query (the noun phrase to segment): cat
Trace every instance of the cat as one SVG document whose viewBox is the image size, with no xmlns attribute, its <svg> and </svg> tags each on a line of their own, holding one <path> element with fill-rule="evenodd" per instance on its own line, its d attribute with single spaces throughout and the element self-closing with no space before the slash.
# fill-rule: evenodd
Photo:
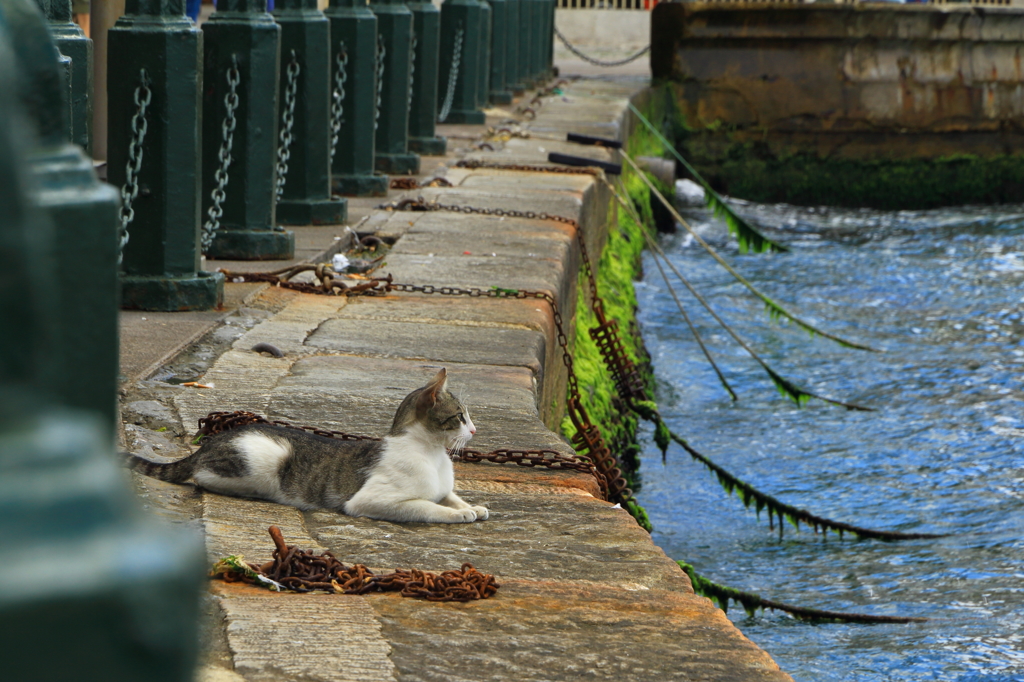
<svg viewBox="0 0 1024 682">
<path fill-rule="evenodd" d="M 157 463 L 129 454 L 127 466 L 145 475 L 178 484 L 193 479 L 200 487 L 220 494 L 265 499 L 306 510 L 331 509 L 350 515 L 397 522 L 466 523 L 489 518 L 489 510 L 468 504 L 453 492 L 454 470 L 448 451 L 461 449 L 477 431 L 464 404 L 448 391 L 447 371 L 443 368 L 427 385 L 408 394 L 399 406 L 389 433 L 382 441 L 343 441 L 275 425 L 255 424 L 217 434 L 190 456 L 171 463 Z"/>
</svg>

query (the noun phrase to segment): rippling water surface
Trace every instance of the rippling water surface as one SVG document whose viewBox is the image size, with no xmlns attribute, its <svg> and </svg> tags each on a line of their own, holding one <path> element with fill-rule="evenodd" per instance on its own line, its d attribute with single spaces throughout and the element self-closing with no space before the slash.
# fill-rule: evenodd
<svg viewBox="0 0 1024 682">
<path fill-rule="evenodd" d="M 679 286 L 681 299 L 741 399 L 732 403 L 693 341 L 650 257 L 645 253 L 645 281 L 638 284 L 643 335 L 655 365 L 661 412 L 673 430 L 744 480 L 781 499 L 825 517 L 880 529 L 952 534 L 946 538 L 892 543 L 831 539 L 825 544 L 810 531 L 787 532 L 783 541 L 734 497 L 728 499 L 713 477 L 674 445 L 664 466 L 653 442 L 644 447 L 640 500 L 652 517 L 655 540 L 673 558 L 687 560 L 708 578 L 779 601 L 815 608 L 929 617 L 928 623 L 905 625 L 807 624 L 770 611 L 749 619 L 737 606 L 729 617 L 798 681 L 919 681 L 1024 680 L 1024 206 L 891 212 L 742 205 L 741 212 L 793 250 L 775 255 L 740 255 L 722 225 L 701 209 L 685 212 L 697 230 L 763 291 L 825 329 L 887 351 L 877 354 L 847 349 L 789 326 L 769 322 L 762 306 L 683 233 L 661 237 L 668 256 L 753 347 L 783 375 L 817 393 L 876 407 L 878 412 L 854 412 L 815 401 L 800 410 L 779 395 L 761 370 Z"/>
</svg>

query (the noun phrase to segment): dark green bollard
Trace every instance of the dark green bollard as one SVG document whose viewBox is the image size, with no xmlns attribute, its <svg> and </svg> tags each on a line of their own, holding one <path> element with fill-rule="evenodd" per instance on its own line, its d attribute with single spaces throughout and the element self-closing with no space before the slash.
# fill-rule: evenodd
<svg viewBox="0 0 1024 682">
<path fill-rule="evenodd" d="M 224 275 L 200 271 L 200 116 L 202 35 L 184 14 L 184 0 L 128 0 L 125 13 L 108 32 L 108 181 L 123 190 L 122 220 L 128 221 L 122 238 L 124 242 L 121 282 L 121 305 L 126 308 L 159 311 L 207 310 L 219 306 L 223 299 Z"/>
<path fill-rule="evenodd" d="M 507 86 L 507 48 L 508 0 L 490 0 L 492 14 L 491 29 L 490 81 L 489 100 L 495 104 L 510 104 L 512 100 L 512 95 Z"/>
<path fill-rule="evenodd" d="M 53 329 L 56 343 L 47 359 L 59 379 L 50 386 L 52 398 L 63 406 L 95 410 L 102 415 L 107 436 L 113 436 L 116 411 L 115 398 L 118 363 L 117 275 L 117 192 L 97 179 L 91 160 L 68 138 L 69 103 L 68 99 L 66 61 L 62 60 L 52 40 L 45 18 L 32 0 L 0 0 L 0 24 L 8 28 L 18 80 L 15 92 L 38 136 L 28 153 L 28 169 L 31 177 L 32 199 L 53 223 L 55 238 L 46 244 L 53 268 L 46 274 L 62 282 L 57 292 Z M 0 326 L 17 326 L 17 322 L 0 311 Z M 18 295 L 22 285 L 9 279 L 10 295 Z M 5 203 L 0 214 L 11 210 Z M 71 281 L 64 275 L 74 272 Z"/>
<path fill-rule="evenodd" d="M 390 174 L 415 174 L 419 172 L 420 160 L 418 155 L 408 151 L 409 112 L 411 103 L 410 78 L 412 62 L 413 15 L 403 2 L 396 0 L 370 0 L 370 8 L 377 17 L 379 48 L 383 60 L 378 66 L 380 79 L 377 84 L 378 89 L 379 109 L 376 124 L 375 155 L 375 170 Z"/>
<path fill-rule="evenodd" d="M 273 14 L 281 29 L 281 60 L 280 65 L 276 187 L 277 197 L 276 218 L 278 223 L 286 225 L 323 225 L 344 223 L 347 217 L 347 201 L 340 197 L 332 197 L 330 173 L 330 101 L 331 63 L 329 21 L 318 9 L 316 0 L 277 0 Z"/>
<path fill-rule="evenodd" d="M 294 233 L 277 228 L 275 220 L 277 133 L 277 99 L 280 29 L 267 10 L 267 0 L 216 0 L 216 10 L 203 26 L 202 166 L 204 214 L 201 243 L 208 258 L 239 260 L 263 260 L 290 259 L 294 254 Z"/>
<path fill-rule="evenodd" d="M 532 76 L 530 59 L 533 36 L 532 28 L 534 0 L 519 0 L 519 8 L 518 21 L 519 29 L 518 34 L 517 85 L 516 90 L 525 91 L 533 87 L 534 81 Z"/>
<path fill-rule="evenodd" d="M 547 0 L 546 20 L 545 31 L 545 49 L 543 62 L 546 74 L 549 79 L 554 77 L 553 53 L 554 45 L 554 27 L 556 4 L 556 0 Z"/>
<path fill-rule="evenodd" d="M 541 87 L 545 80 L 544 68 L 542 64 L 542 56 L 544 49 L 544 18 L 547 0 L 526 0 L 531 6 L 531 46 L 529 58 L 529 73 L 535 87 Z"/>
<path fill-rule="evenodd" d="M 58 383 L 67 379 L 56 361 L 65 342 L 53 330 L 67 311 L 59 289 L 71 287 L 88 288 L 88 275 L 77 268 L 88 263 L 89 253 L 68 263 L 53 260 L 55 236 L 44 213 L 34 209 L 26 194 L 25 151 L 28 132 L 14 116 L 15 70 L 19 71 L 20 87 L 45 71 L 44 91 L 56 82 L 56 47 L 37 52 L 38 63 L 20 63 L 28 43 L 43 47 L 34 26 L 25 26 L 25 5 L 4 0 L 0 5 L 0 207 L 0 421 L 0 604 L 0 639 L 4 645 L 3 677 L 12 680 L 44 680 L 185 682 L 192 680 L 196 653 L 199 592 L 204 582 L 202 545 L 194 538 L 142 518 L 117 466 L 109 428 L 96 415 L 55 409 L 52 398 L 63 390 Z M 53 120 L 40 120 L 45 139 Z M 81 345 L 91 345 L 87 329 L 82 329 Z M 94 407 L 114 402 L 113 391 Z M 55 103 L 40 98 L 37 103 L 59 110 Z M 108 292 L 108 304 L 114 308 L 112 285 Z M 109 237 L 113 244 L 117 227 L 110 226 Z M 60 641 L 60 654 L 54 656 L 54 642 Z M 112 263 L 107 282 L 117 276 Z M 56 276 L 58 264 L 65 276 Z"/>
<path fill-rule="evenodd" d="M 520 80 L 519 54 L 520 32 L 520 14 L 521 0 L 505 0 L 506 7 L 505 52 L 506 78 L 505 76 L 506 89 L 514 96 L 521 96 L 524 92 Z"/>
<path fill-rule="evenodd" d="M 482 34 L 481 7 L 477 0 L 445 0 L 441 8 L 441 30 L 439 84 L 438 121 L 444 123 L 481 124 L 485 123 L 485 116 L 478 108 L 480 78 L 479 69 L 486 68 L 480 61 Z"/>
<path fill-rule="evenodd" d="M 374 173 L 375 140 L 374 127 L 377 95 L 376 88 L 377 54 L 377 18 L 363 0 L 331 0 L 330 5 L 325 12 L 330 22 L 332 65 L 332 136 L 333 158 L 331 167 L 333 192 L 349 196 L 386 196 L 388 188 L 388 177 Z"/>
<path fill-rule="evenodd" d="M 481 109 L 488 107 L 489 95 L 491 44 L 492 27 L 491 25 L 493 14 L 488 0 L 478 0 L 481 12 L 480 26 L 481 30 L 480 50 L 477 57 L 480 67 L 478 71 L 477 99 L 476 106 Z"/>
<path fill-rule="evenodd" d="M 435 129 L 438 95 L 440 20 L 440 10 L 429 0 L 410 0 L 406 5 L 412 13 L 415 42 L 414 69 L 412 75 L 412 94 L 409 118 L 409 150 L 423 155 L 442 156 L 446 153 L 446 138 L 435 136 Z"/>
<path fill-rule="evenodd" d="M 71 82 L 71 127 L 73 135 L 72 141 L 82 147 L 89 156 L 92 152 L 92 109 L 93 87 L 93 43 L 72 19 L 71 0 L 36 0 L 48 20 L 54 41 L 62 54 L 70 58 L 72 75 Z"/>
</svg>

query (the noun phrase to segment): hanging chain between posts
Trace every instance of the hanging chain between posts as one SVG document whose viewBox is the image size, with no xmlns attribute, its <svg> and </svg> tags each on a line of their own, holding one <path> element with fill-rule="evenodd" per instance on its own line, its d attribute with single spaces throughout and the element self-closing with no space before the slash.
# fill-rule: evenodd
<svg viewBox="0 0 1024 682">
<path fill-rule="evenodd" d="M 120 211 L 121 222 L 119 240 L 118 265 L 123 261 L 123 251 L 129 240 L 128 227 L 134 218 L 133 202 L 137 197 L 139 190 L 138 178 L 143 160 L 143 145 L 148 128 L 146 112 L 152 98 L 147 71 L 143 67 L 140 71 L 140 85 L 134 90 L 134 99 L 136 111 L 131 120 L 132 137 L 129 144 L 125 183 L 121 190 L 122 205 Z"/>
<path fill-rule="evenodd" d="M 286 69 L 286 83 L 282 116 L 281 130 L 279 136 L 279 144 L 277 152 L 276 201 L 280 203 L 283 193 L 289 168 L 288 163 L 290 159 L 290 148 L 293 142 L 294 115 L 297 97 L 298 78 L 301 70 L 295 50 L 291 50 L 291 59 Z"/>
<path fill-rule="evenodd" d="M 554 26 L 554 32 L 559 39 L 571 52 L 585 61 L 600 67 L 613 67 L 623 65 L 632 62 L 646 54 L 650 51 L 652 45 L 648 45 L 636 53 L 628 57 L 622 59 L 609 61 L 599 60 L 587 55 L 571 44 L 565 36 Z"/>
<path fill-rule="evenodd" d="M 343 104 L 345 97 L 345 91 L 344 86 L 347 79 L 347 70 L 348 57 L 345 47 L 344 41 L 339 41 L 339 49 L 335 61 L 335 84 L 332 94 L 331 117 L 331 130 L 332 134 L 330 152 L 330 158 L 332 162 L 335 155 L 342 124 Z"/>
<path fill-rule="evenodd" d="M 411 36 L 409 74 L 409 87 L 408 92 L 407 115 L 411 115 L 414 92 L 414 79 L 416 59 L 416 51 L 418 47 L 418 42 L 414 31 Z"/>
<path fill-rule="evenodd" d="M 223 210 L 222 204 L 226 198 L 226 190 L 229 180 L 228 171 L 232 161 L 233 135 L 237 125 L 235 112 L 239 105 L 237 90 L 240 80 L 237 55 L 232 55 L 232 64 L 227 70 L 226 74 L 229 90 L 224 98 L 225 108 L 225 117 L 222 123 L 222 144 L 218 153 L 219 165 L 214 175 L 216 185 L 211 193 L 212 203 L 208 211 L 208 220 L 204 223 L 202 233 L 202 253 L 208 252 L 219 229 Z"/>
<path fill-rule="evenodd" d="M 376 68 L 376 103 L 374 115 L 374 130 L 376 131 L 379 126 L 379 119 L 381 114 L 385 67 L 386 48 L 382 34 L 377 34 L 377 41 Z"/>
<path fill-rule="evenodd" d="M 448 85 L 444 102 L 438 116 L 438 123 L 444 123 L 450 113 L 452 105 L 460 67 L 464 34 L 464 30 L 461 23 L 456 32 L 451 67 L 449 71 Z"/>
</svg>

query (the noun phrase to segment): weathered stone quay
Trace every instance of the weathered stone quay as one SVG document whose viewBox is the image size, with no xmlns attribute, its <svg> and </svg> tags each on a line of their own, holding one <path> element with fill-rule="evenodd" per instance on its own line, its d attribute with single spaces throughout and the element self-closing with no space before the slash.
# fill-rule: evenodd
<svg viewBox="0 0 1024 682">
<path fill-rule="evenodd" d="M 443 572 L 467 562 L 497 577 L 501 587 L 493 599 L 462 604 L 425 602 L 390 594 L 355 596 L 280 594 L 245 586 L 211 583 L 206 603 L 201 680 L 788 680 L 769 656 L 747 640 L 710 601 L 694 594 L 687 578 L 625 511 L 601 499 L 594 478 L 584 474 L 504 465 L 456 464 L 457 493 L 492 512 L 488 521 L 462 525 L 396 524 L 226 497 L 133 475 L 146 506 L 159 515 L 201 530 L 210 561 L 233 553 L 264 562 L 273 548 L 266 527 L 277 524 L 288 542 L 378 569 L 411 568 Z M 151 457 L 180 456 L 197 419 L 214 410 L 249 410 L 277 419 L 357 433 L 383 434 L 400 400 L 444 365 L 450 373 L 452 390 L 467 401 L 479 430 L 471 446 L 484 451 L 502 447 L 572 451 L 556 431 L 565 392 L 565 376 L 550 311 L 544 302 L 398 294 L 347 299 L 228 283 L 227 298 L 242 306 L 208 337 L 234 338 L 201 378 L 210 389 L 183 388 L 145 379 L 127 390 L 122 406 L 127 447 Z M 547 152 L 561 151 L 614 161 L 609 151 L 561 143 L 567 131 L 624 138 L 627 100 L 644 85 L 582 79 L 564 86 L 564 97 L 548 97 L 528 127 L 532 137 L 491 143 L 495 151 L 477 151 L 464 139 L 428 177 L 444 176 L 454 187 L 414 190 L 394 198 L 422 196 L 447 204 L 538 211 L 580 220 L 591 254 L 599 254 L 613 212 L 609 194 L 593 176 L 454 168 L 458 157 L 505 163 L 545 163 Z M 350 218 L 362 211 L 369 216 L 359 229 L 394 242 L 383 271 L 401 282 L 462 287 L 538 289 L 552 293 L 568 321 L 573 318 L 580 263 L 572 229 L 557 222 L 492 216 L 372 210 L 370 199 L 350 203 Z M 277 346 L 285 355 L 277 359 L 250 350 L 261 341 Z M 336 230 L 321 227 L 328 252 Z M 485 128 L 460 126 L 469 139 Z"/>
</svg>

